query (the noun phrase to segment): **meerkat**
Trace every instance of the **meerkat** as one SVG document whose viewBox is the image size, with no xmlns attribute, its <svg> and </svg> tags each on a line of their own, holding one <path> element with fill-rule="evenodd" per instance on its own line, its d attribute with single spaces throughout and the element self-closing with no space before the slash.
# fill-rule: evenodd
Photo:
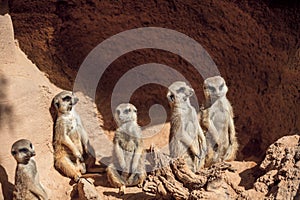
<svg viewBox="0 0 300 200">
<path fill-rule="evenodd" d="M 189 98 L 194 94 L 194 90 L 184 82 L 178 81 L 170 85 L 168 88 L 167 98 L 171 107 L 171 123 L 169 141 L 170 156 L 173 158 L 183 157 L 188 166 L 193 172 L 197 172 L 201 168 L 204 166 L 205 160 L 205 156 L 207 148 L 206 145 L 206 140 L 203 131 L 200 126 L 195 108 L 190 104 Z"/>
<path fill-rule="evenodd" d="M 56 109 L 57 113 L 57 118 L 55 122 L 53 142 L 54 152 L 54 162 L 55 168 L 66 176 L 73 179 L 77 183 L 82 175 L 86 173 L 86 168 L 94 164 L 89 162 L 87 167 L 83 156 L 93 157 L 90 155 L 88 146 L 89 144 L 88 136 L 82 124 L 81 120 L 79 116 L 75 110 L 75 105 L 79 100 L 72 92 L 68 91 L 62 91 L 53 98 L 53 104 Z"/>
<path fill-rule="evenodd" d="M 11 153 L 17 162 L 15 177 L 15 187 L 13 193 L 13 200 L 48 200 L 47 194 L 42 186 L 39 181 L 39 175 L 37 171 L 36 163 L 33 157 L 35 154 L 34 147 L 30 141 L 25 139 L 22 139 L 17 141 L 13 144 L 11 149 Z"/>
<path fill-rule="evenodd" d="M 205 98 L 205 106 L 201 110 L 201 123 L 206 130 L 206 135 L 208 147 L 208 152 L 206 160 L 206 165 L 209 166 L 214 163 L 222 161 L 230 161 L 234 160 L 238 149 L 238 143 L 236 137 L 234 122 L 233 118 L 234 116 L 232 107 L 226 96 L 228 89 L 224 79 L 220 76 L 216 76 L 205 79 L 203 87 Z"/>
<path fill-rule="evenodd" d="M 126 186 L 136 186 L 141 187 L 146 177 L 145 163 L 145 158 L 143 150 L 143 142 L 141 138 L 141 129 L 137 123 L 137 110 L 134 105 L 128 103 L 124 103 L 117 106 L 114 114 L 115 120 L 118 126 L 113 141 L 113 146 L 114 144 L 112 159 L 113 157 L 113 162 L 108 166 L 107 171 L 107 176 L 110 183 L 113 187 L 119 187 L 119 194 L 125 194 L 125 190 Z"/>
</svg>

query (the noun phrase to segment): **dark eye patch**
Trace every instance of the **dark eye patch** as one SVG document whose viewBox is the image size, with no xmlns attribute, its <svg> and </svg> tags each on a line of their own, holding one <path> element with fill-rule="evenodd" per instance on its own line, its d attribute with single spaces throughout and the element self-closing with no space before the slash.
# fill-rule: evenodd
<svg viewBox="0 0 300 200">
<path fill-rule="evenodd" d="M 117 114 L 120 115 L 120 110 L 117 110 Z"/>
<path fill-rule="evenodd" d="M 222 83 L 219 88 L 219 90 L 222 90 L 224 86 L 224 83 Z"/>
<path fill-rule="evenodd" d="M 213 87 L 211 86 L 210 86 L 206 87 L 213 92 L 217 90 Z"/>
<path fill-rule="evenodd" d="M 31 150 L 33 147 L 31 142 L 30 145 Z"/>
<path fill-rule="evenodd" d="M 11 153 L 12 155 L 16 155 L 18 153 L 16 151 L 12 151 Z"/>
<path fill-rule="evenodd" d="M 181 87 L 177 90 L 175 91 L 178 93 L 184 93 L 186 89 L 187 88 Z"/>
<path fill-rule="evenodd" d="M 68 96 L 65 97 L 61 99 L 64 101 L 71 101 L 72 97 Z"/>
<path fill-rule="evenodd" d="M 29 150 L 27 148 L 23 148 L 18 151 L 20 152 L 27 153 Z"/>
</svg>

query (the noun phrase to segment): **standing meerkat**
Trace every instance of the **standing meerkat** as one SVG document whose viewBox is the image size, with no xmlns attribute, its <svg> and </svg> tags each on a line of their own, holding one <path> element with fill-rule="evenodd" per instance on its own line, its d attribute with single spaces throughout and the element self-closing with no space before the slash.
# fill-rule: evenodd
<svg viewBox="0 0 300 200">
<path fill-rule="evenodd" d="M 39 176 L 37 170 L 36 163 L 33 157 L 35 154 L 34 147 L 30 141 L 25 139 L 22 139 L 17 141 L 13 144 L 11 149 L 11 153 L 17 162 L 15 177 L 15 188 L 13 194 L 13 200 L 48 200 L 47 194 L 42 186 L 39 181 Z"/>
<path fill-rule="evenodd" d="M 141 137 L 141 129 L 137 123 L 137 110 L 134 105 L 128 103 L 124 103 L 119 105 L 116 109 L 115 114 L 115 119 L 118 126 L 117 130 L 116 130 L 113 142 L 114 147 L 113 150 L 113 162 L 108 166 L 107 171 L 107 176 L 109 181 L 112 186 L 119 188 L 119 194 L 125 194 L 125 186 L 136 186 L 141 187 L 146 177 L 145 164 L 145 159 L 143 151 L 143 143 Z"/>
<path fill-rule="evenodd" d="M 201 111 L 202 116 L 201 119 L 201 123 L 207 130 L 206 136 L 208 145 L 208 152 L 206 160 L 207 160 L 206 165 L 209 166 L 214 163 L 222 161 L 230 161 L 234 160 L 237 152 L 238 146 L 233 118 L 234 116 L 232 107 L 226 96 L 228 89 L 224 79 L 220 76 L 215 76 L 206 79 L 203 86 L 204 90 L 205 100 L 206 98 L 205 107 Z"/>
<path fill-rule="evenodd" d="M 206 146 L 206 140 L 202 130 L 199 123 L 195 109 L 190 103 L 189 98 L 194 94 L 194 90 L 184 82 L 178 81 L 170 85 L 168 89 L 167 97 L 170 104 L 172 113 L 171 116 L 171 124 L 169 140 L 170 155 L 174 158 L 183 157 L 189 167 L 193 172 L 197 172 L 201 168 L 203 167 L 205 162 Z"/>
<path fill-rule="evenodd" d="M 82 124 L 81 120 L 79 116 L 75 110 L 75 106 L 79 99 L 70 91 L 63 91 L 56 95 L 53 99 L 53 104 L 57 111 L 57 118 L 55 123 L 53 143 L 54 151 L 54 164 L 56 169 L 61 172 L 68 177 L 73 179 L 76 183 L 82 175 L 86 173 L 86 166 L 84 161 L 84 155 L 90 156 L 88 146 L 89 143 L 88 136 Z M 90 163 L 87 165 L 91 165 L 94 163 Z"/>
</svg>

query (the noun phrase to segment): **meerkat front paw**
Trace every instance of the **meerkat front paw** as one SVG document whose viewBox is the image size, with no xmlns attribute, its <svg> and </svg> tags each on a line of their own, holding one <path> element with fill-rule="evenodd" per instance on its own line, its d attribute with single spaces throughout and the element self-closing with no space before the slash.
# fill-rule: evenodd
<svg viewBox="0 0 300 200">
<path fill-rule="evenodd" d="M 119 195 L 124 195 L 125 193 L 125 187 L 126 189 L 125 185 L 122 185 L 119 189 Z"/>
<path fill-rule="evenodd" d="M 80 162 L 84 162 L 84 159 L 80 152 L 76 152 L 75 157 L 76 155 L 76 160 L 77 158 Z"/>
<path fill-rule="evenodd" d="M 137 188 L 142 188 L 143 186 L 143 182 L 140 182 L 137 186 L 139 187 Z"/>
<path fill-rule="evenodd" d="M 85 174 L 86 172 L 86 167 L 85 163 L 81 163 L 81 167 L 80 170 L 81 174 Z"/>
<path fill-rule="evenodd" d="M 73 179 L 74 181 L 74 182 L 78 183 L 80 179 L 81 176 L 79 175 L 75 175 Z"/>
</svg>

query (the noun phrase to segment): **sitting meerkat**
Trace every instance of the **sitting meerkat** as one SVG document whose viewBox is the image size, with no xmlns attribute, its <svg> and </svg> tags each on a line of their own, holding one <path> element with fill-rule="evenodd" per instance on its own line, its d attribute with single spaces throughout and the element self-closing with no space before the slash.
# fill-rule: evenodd
<svg viewBox="0 0 300 200">
<path fill-rule="evenodd" d="M 107 174 L 108 180 L 112 186 L 119 188 L 119 193 L 124 195 L 126 186 L 136 186 L 141 187 L 146 177 L 145 164 L 145 158 L 143 150 L 143 143 L 141 137 L 141 129 L 137 123 L 137 110 L 134 105 L 128 103 L 124 103 L 119 105 L 116 109 L 114 117 L 118 126 L 117 130 L 116 130 L 113 142 L 114 147 L 113 150 L 113 162 L 108 166 L 107 170 Z"/>
<path fill-rule="evenodd" d="M 168 89 L 167 97 L 170 104 L 172 113 L 171 116 L 171 126 L 170 131 L 169 142 L 170 156 L 173 158 L 177 158 L 182 157 L 193 172 L 197 172 L 200 168 L 204 167 L 206 150 L 207 150 L 205 137 L 199 123 L 195 109 L 190 103 L 189 98 L 194 94 L 194 90 L 184 82 L 178 81 L 170 85 Z"/>
<path fill-rule="evenodd" d="M 82 175 L 86 173 L 86 164 L 84 158 L 85 154 L 86 156 L 91 157 L 88 146 L 89 144 L 88 136 L 82 124 L 81 120 L 79 116 L 75 110 L 75 105 L 79 100 L 72 92 L 68 91 L 63 91 L 56 95 L 53 99 L 53 104 L 56 109 L 57 113 L 57 118 L 55 122 L 54 135 L 53 141 L 54 153 L 54 164 L 56 169 L 61 172 L 68 177 L 73 179 L 76 183 Z M 95 160 L 92 159 L 88 161 L 94 162 L 92 163 L 87 163 L 88 167 L 93 165 Z"/>
<path fill-rule="evenodd" d="M 39 176 L 37 170 L 36 163 L 33 157 L 35 154 L 34 147 L 30 141 L 25 139 L 22 139 L 17 141 L 13 144 L 11 149 L 11 153 L 17 162 L 15 177 L 15 187 L 13 193 L 13 200 L 48 200 L 47 194 L 42 186 L 39 181 Z"/>
<path fill-rule="evenodd" d="M 235 129 L 233 117 L 234 117 L 232 107 L 226 96 L 228 89 L 224 79 L 220 76 L 216 76 L 205 79 L 203 87 L 204 89 L 205 99 L 205 108 L 202 108 L 201 112 L 202 116 L 201 119 L 201 123 L 206 130 L 206 135 L 208 147 L 208 152 L 206 160 L 206 165 L 209 166 L 214 163 L 222 161 L 230 161 L 234 160 L 238 149 L 238 142 L 237 142 Z"/>
</svg>

